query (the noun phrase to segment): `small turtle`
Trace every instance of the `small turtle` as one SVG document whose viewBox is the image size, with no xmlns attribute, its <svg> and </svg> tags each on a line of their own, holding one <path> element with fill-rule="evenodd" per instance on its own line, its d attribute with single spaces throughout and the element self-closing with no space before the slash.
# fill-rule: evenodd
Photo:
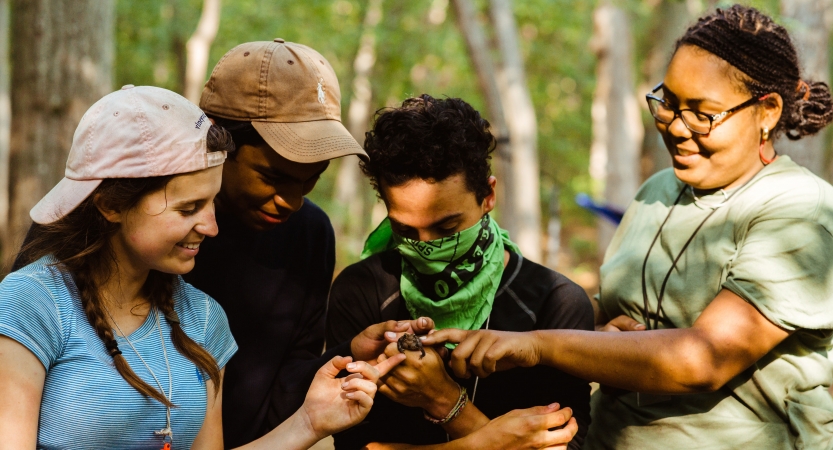
<svg viewBox="0 0 833 450">
<path fill-rule="evenodd" d="M 421 353 L 420 359 L 422 359 L 426 354 L 421 341 L 419 339 L 415 334 L 411 334 L 405 333 L 399 339 L 397 343 L 397 347 L 400 352 L 403 353 L 407 350 L 414 351 L 420 351 Z"/>
</svg>

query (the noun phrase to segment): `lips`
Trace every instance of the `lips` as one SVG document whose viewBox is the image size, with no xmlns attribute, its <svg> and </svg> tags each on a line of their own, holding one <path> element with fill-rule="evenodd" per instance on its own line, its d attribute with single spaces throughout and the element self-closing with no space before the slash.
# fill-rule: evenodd
<svg viewBox="0 0 833 450">
<path fill-rule="evenodd" d="M 677 147 L 674 152 L 673 158 L 675 162 L 686 166 L 694 164 L 702 158 L 702 156 L 699 151 L 693 151 L 684 149 Z"/>
<path fill-rule="evenodd" d="M 268 213 L 258 209 L 258 213 L 261 218 L 268 223 L 273 224 L 277 224 L 282 223 L 286 221 L 287 215 L 275 214 Z"/>
</svg>

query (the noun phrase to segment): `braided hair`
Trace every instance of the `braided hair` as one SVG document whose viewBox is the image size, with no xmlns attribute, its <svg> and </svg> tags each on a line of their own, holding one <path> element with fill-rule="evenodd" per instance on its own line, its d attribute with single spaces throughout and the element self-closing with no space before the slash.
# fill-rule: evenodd
<svg viewBox="0 0 833 450">
<path fill-rule="evenodd" d="M 684 45 L 697 46 L 721 58 L 744 74 L 741 80 L 752 96 L 758 98 L 771 93 L 777 93 L 783 98 L 783 112 L 773 132 L 775 137 L 784 132 L 789 139 L 794 140 L 817 133 L 833 120 L 833 101 L 828 85 L 823 82 L 802 80 L 797 52 L 785 28 L 775 23 L 771 18 L 752 7 L 735 5 L 727 9 L 718 9 L 713 13 L 700 19 L 677 41 L 675 50 Z"/>
<path fill-rule="evenodd" d="M 164 188 L 173 176 L 142 178 L 104 179 L 98 188 L 71 212 L 56 222 L 45 225 L 34 224 L 27 237 L 27 241 L 17 255 L 16 264 L 27 264 L 47 255 L 53 255 L 57 261 L 55 265 L 71 275 L 86 316 L 114 363 L 115 368 L 124 380 L 144 396 L 152 398 L 169 407 L 174 406 L 163 394 L 139 377 L 132 369 L 120 350 L 107 316 L 100 291 L 99 285 L 113 275 L 115 257 L 110 242 L 119 229 L 119 224 L 110 222 L 103 217 L 93 200 L 97 196 L 102 203 L 111 209 L 124 211 L 134 207 L 148 194 Z M 149 299 L 150 306 L 158 309 L 166 318 L 171 328 L 171 339 L 177 351 L 195 364 L 198 369 L 220 385 L 220 369 L 211 354 L 189 337 L 180 326 L 179 319 L 174 310 L 173 292 L 176 279 L 174 275 L 151 270 L 140 294 Z M 230 134 L 221 127 L 212 126 L 208 131 L 207 140 L 208 151 L 234 151 L 234 146 Z"/>
</svg>

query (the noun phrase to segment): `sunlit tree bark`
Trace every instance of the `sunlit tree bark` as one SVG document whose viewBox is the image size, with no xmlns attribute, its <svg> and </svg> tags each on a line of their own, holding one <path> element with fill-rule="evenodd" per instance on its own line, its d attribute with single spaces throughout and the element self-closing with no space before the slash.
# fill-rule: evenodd
<svg viewBox="0 0 833 450">
<path fill-rule="evenodd" d="M 502 62 L 498 80 L 505 117 L 509 134 L 510 159 L 509 175 L 505 188 L 505 200 L 504 208 L 511 207 L 510 211 L 502 216 L 502 225 L 506 227 L 526 258 L 541 263 L 541 209 L 539 185 L 539 167 L 537 149 L 537 126 L 535 112 L 527 84 L 518 36 L 518 32 L 511 0 L 490 0 L 490 14 L 496 41 Z"/>
<path fill-rule="evenodd" d="M 360 253 L 368 221 L 369 204 L 367 204 L 368 190 L 360 170 L 357 156 L 349 156 L 340 159 L 335 183 L 333 217 L 336 240 L 342 249 L 346 249 L 352 259 Z M 372 93 L 370 77 L 376 58 L 376 28 L 382 17 L 382 0 L 370 0 L 367 6 L 359 48 L 354 63 L 353 93 L 350 102 L 347 117 L 347 128 L 360 145 L 364 142 L 364 136 L 372 113 L 371 109 Z"/>
<path fill-rule="evenodd" d="M 187 59 L 185 74 L 184 97 L 198 105 L 203 86 L 206 80 L 206 74 L 208 67 L 209 50 L 216 36 L 220 22 L 221 0 L 204 0 L 202 12 L 195 32 L 186 43 Z"/>
<path fill-rule="evenodd" d="M 605 203 L 624 210 L 634 197 L 640 181 L 639 159 L 644 131 L 633 83 L 632 39 L 626 14 L 620 9 L 609 4 L 603 4 L 597 8 L 594 14 L 594 35 L 590 45 L 598 58 L 596 88 L 592 108 L 593 132 L 593 142 L 591 146 L 590 173 L 596 184 L 597 193 L 601 193 Z M 603 254 L 616 227 L 599 219 L 599 252 Z"/>
<path fill-rule="evenodd" d="M 9 190 L 10 200 L 9 222 L 10 238 L 4 249 L 6 257 L 16 250 L 30 224 L 28 213 L 32 206 L 62 178 L 74 131 L 80 119 L 89 106 L 111 90 L 112 68 L 114 48 L 114 20 L 115 6 L 113 0 L 13 0 L 11 14 L 13 20 L 11 38 L 12 74 L 10 164 Z"/>
</svg>

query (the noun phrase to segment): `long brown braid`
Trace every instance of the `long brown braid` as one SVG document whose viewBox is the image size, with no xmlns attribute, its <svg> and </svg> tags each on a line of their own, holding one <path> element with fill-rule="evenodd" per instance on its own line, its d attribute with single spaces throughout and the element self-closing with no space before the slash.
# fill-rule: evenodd
<svg viewBox="0 0 833 450">
<path fill-rule="evenodd" d="M 99 287 L 118 269 L 115 265 L 115 257 L 110 242 L 119 229 L 119 225 L 106 220 L 92 200 L 96 197 L 101 204 L 112 210 L 125 211 L 135 207 L 143 197 L 153 192 L 164 189 L 173 176 L 130 179 L 107 179 L 85 200 L 71 212 L 56 222 L 46 225 L 35 224 L 27 237 L 28 241 L 20 251 L 16 259 L 26 265 L 46 255 L 53 255 L 59 268 L 71 274 L 87 318 L 113 359 L 115 367 L 124 380 L 143 395 L 154 399 L 167 406 L 174 406 L 162 393 L 137 376 L 121 353 L 111 327 L 107 320 Z M 213 357 L 183 331 L 174 310 L 173 288 L 176 276 L 151 270 L 141 292 L 149 301 L 151 308 L 155 307 L 167 318 L 171 328 L 171 338 L 176 349 L 219 386 L 221 381 L 219 368 Z M 213 126 L 208 130 L 207 143 L 209 151 L 234 151 L 234 145 L 228 132 L 219 127 Z"/>
<path fill-rule="evenodd" d="M 833 121 L 833 100 L 828 86 L 823 82 L 802 80 L 797 52 L 786 29 L 755 8 L 737 5 L 727 9 L 718 9 L 711 14 L 701 18 L 677 41 L 676 48 L 685 45 L 697 46 L 721 58 L 744 74 L 741 80 L 751 95 L 758 98 L 771 93 L 778 93 L 783 101 L 783 113 L 773 132 L 774 137 L 783 133 L 793 141 L 816 133 Z"/>
</svg>

